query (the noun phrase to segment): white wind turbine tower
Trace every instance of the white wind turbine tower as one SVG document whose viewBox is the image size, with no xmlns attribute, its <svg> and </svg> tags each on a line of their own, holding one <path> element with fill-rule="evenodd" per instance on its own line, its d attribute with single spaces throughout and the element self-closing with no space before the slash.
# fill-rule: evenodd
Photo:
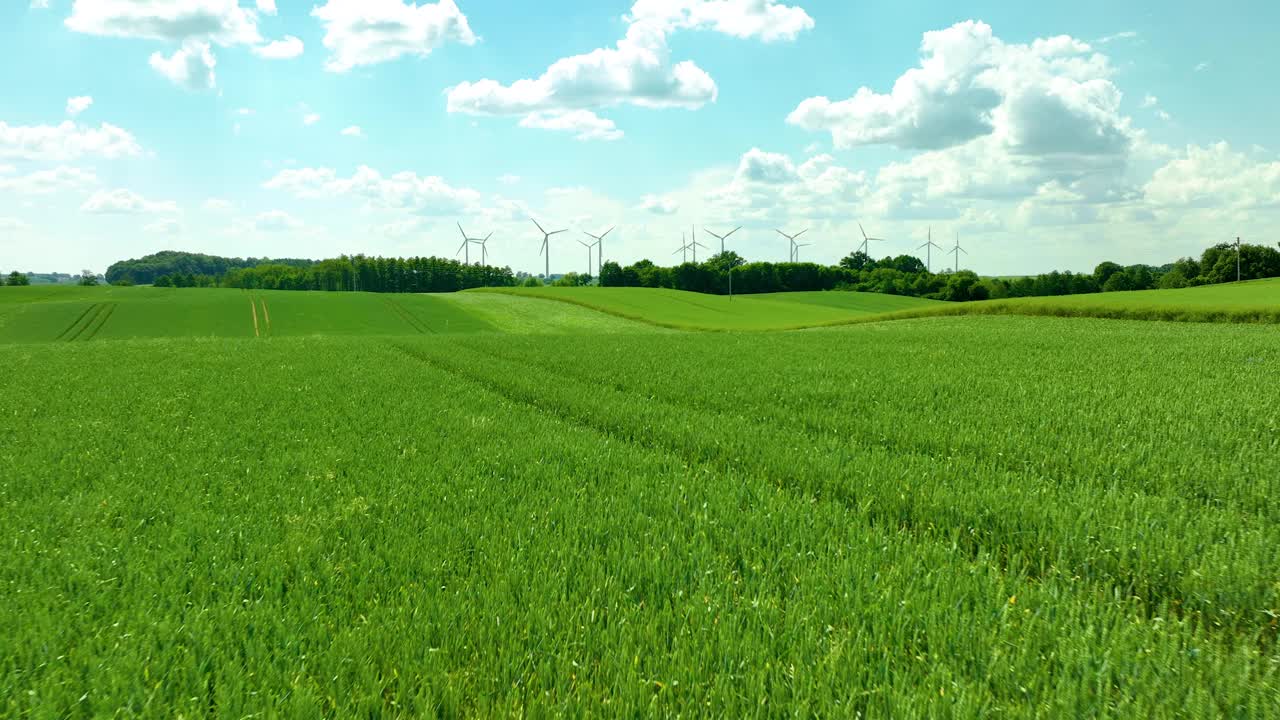
<svg viewBox="0 0 1280 720">
<path fill-rule="evenodd" d="M 491 231 L 484 239 L 475 242 L 481 246 L 482 254 L 482 259 L 481 264 L 487 266 L 487 243 L 493 234 Z"/>
<path fill-rule="evenodd" d="M 550 282 L 549 263 L 549 238 L 553 235 L 565 232 L 568 230 L 560 230 L 549 232 L 545 231 L 539 223 L 535 219 L 530 218 L 538 228 L 544 235 L 540 251 L 540 255 L 545 254 L 545 270 L 544 277 L 546 282 Z"/>
<path fill-rule="evenodd" d="M 951 252 L 955 257 L 955 268 L 954 272 L 958 272 L 958 259 L 959 253 L 963 252 L 964 254 L 968 255 L 967 251 L 962 248 L 959 243 L 959 235 L 957 231 L 956 235 L 955 246 Z"/>
<path fill-rule="evenodd" d="M 599 270 L 602 269 L 603 243 L 603 239 L 615 228 L 611 227 L 599 236 L 585 231 L 583 232 L 597 241 L 593 244 L 597 245 L 597 275 L 599 274 Z"/>
<path fill-rule="evenodd" d="M 469 246 L 473 243 L 481 243 L 478 239 L 468 237 L 459 222 L 458 227 L 463 238 L 463 242 L 455 254 L 461 253 L 465 251 L 464 260 L 465 264 L 469 265 Z"/>
<path fill-rule="evenodd" d="M 807 228 L 793 235 L 789 235 L 780 230 L 776 229 L 778 233 L 789 240 L 789 262 L 797 262 L 797 246 L 795 239 L 807 232 Z"/>
<path fill-rule="evenodd" d="M 864 241 L 861 247 L 862 252 L 869 257 L 869 242 L 875 241 L 884 242 L 887 240 L 879 238 L 869 237 L 859 222 L 859 227 L 864 237 Z"/>
<path fill-rule="evenodd" d="M 799 263 L 799 252 L 800 248 L 805 247 L 812 245 L 811 243 L 795 243 L 794 256 L 793 262 Z"/>
<path fill-rule="evenodd" d="M 672 253 L 674 255 L 678 253 L 682 253 L 682 264 L 688 261 L 688 251 L 690 246 L 687 241 L 687 236 L 682 232 L 682 243 L 681 247 Z"/>
<path fill-rule="evenodd" d="M 704 227 L 704 231 L 716 238 L 720 241 L 720 252 L 722 255 L 725 251 L 725 240 L 736 232 L 741 229 L 741 225 L 733 230 L 723 235 L 721 235 L 709 230 Z"/>
<path fill-rule="evenodd" d="M 933 248 L 942 249 L 942 247 L 933 242 L 931 238 L 931 226 L 929 229 L 928 239 L 926 243 L 918 247 L 917 249 L 923 248 L 927 250 L 927 271 L 931 273 L 931 251 Z"/>
<path fill-rule="evenodd" d="M 697 248 L 701 247 L 707 250 L 707 246 L 703 245 L 696 240 L 696 233 L 691 238 L 688 246 L 691 250 L 693 263 L 697 264 Z"/>
<path fill-rule="evenodd" d="M 578 239 L 579 244 L 582 245 L 588 249 L 588 258 L 587 275 L 590 276 L 591 275 L 590 271 L 593 264 L 592 261 L 592 249 L 596 243 L 585 243 Z"/>
</svg>

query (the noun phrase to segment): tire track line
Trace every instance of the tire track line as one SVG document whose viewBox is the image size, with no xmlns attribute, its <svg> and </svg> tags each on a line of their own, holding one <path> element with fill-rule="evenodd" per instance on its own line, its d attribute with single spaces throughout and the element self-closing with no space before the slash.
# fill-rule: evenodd
<svg viewBox="0 0 1280 720">
<path fill-rule="evenodd" d="M 69 325 L 60 333 L 55 338 L 55 340 L 62 340 L 74 329 L 92 312 L 98 307 L 98 303 L 94 303 L 88 307 Z"/>
<path fill-rule="evenodd" d="M 105 310 L 99 313 L 95 318 L 96 324 L 91 322 L 92 327 L 89 331 L 88 335 L 81 337 L 82 341 L 88 341 L 93 339 L 106 323 L 116 308 L 117 303 L 105 303 Z"/>
</svg>

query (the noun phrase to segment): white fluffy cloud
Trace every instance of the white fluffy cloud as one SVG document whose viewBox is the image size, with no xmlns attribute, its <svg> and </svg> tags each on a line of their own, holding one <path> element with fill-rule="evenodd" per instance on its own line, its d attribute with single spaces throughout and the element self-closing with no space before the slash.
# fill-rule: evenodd
<svg viewBox="0 0 1280 720">
<path fill-rule="evenodd" d="M 320 121 L 321 117 L 318 113 L 305 113 L 302 119 L 304 125 L 309 126 L 314 125 Z"/>
<path fill-rule="evenodd" d="M 254 11 L 239 6 L 237 0 L 75 0 L 71 14 L 65 21 L 67 27 L 76 32 L 95 35 L 158 40 L 180 43 L 192 40 L 211 42 L 221 46 L 256 44 L 261 41 Z"/>
<path fill-rule="evenodd" d="M 320 20 L 325 30 L 323 44 L 331 52 L 325 68 L 333 72 L 346 72 L 354 68 L 393 60 L 406 55 L 425 57 L 442 44 L 452 41 L 472 46 L 477 40 L 464 15 L 453 0 L 440 0 L 419 5 L 406 3 L 401 0 L 328 0 L 325 4 L 312 10 L 312 15 Z"/>
<path fill-rule="evenodd" d="M 591 111 L 626 104 L 648 108 L 698 108 L 715 101 L 719 90 L 710 75 L 691 60 L 673 61 L 667 37 L 676 30 L 709 30 L 743 38 L 758 37 L 766 41 L 794 39 L 801 32 L 812 27 L 813 21 L 802 8 L 779 4 L 776 0 L 638 0 L 625 18 L 628 24 L 626 35 L 613 46 L 557 60 L 535 79 L 520 79 L 507 86 L 493 79 L 465 81 L 447 90 L 447 111 L 477 115 L 523 116 L 522 127 L 564 130 L 576 118 L 580 123 L 592 124 L 598 128 L 585 134 L 588 138 L 614 139 L 612 121 L 602 120 L 593 113 L 571 115 L 572 111 Z M 600 129 L 600 123 L 611 123 L 608 129 Z"/>
<path fill-rule="evenodd" d="M 189 41 L 167 58 L 160 52 L 153 53 L 148 60 L 152 68 L 175 84 L 192 91 L 208 90 L 216 87 L 215 58 L 208 43 L 197 41 Z"/>
<path fill-rule="evenodd" d="M 363 132 L 361 128 L 353 125 L 345 128 L 340 131 L 340 135 L 351 137 L 363 137 Z"/>
<path fill-rule="evenodd" d="M 99 127 L 79 126 L 67 120 L 58 125 L 12 126 L 0 121 L 0 158 L 13 158 L 38 161 L 64 161 L 86 156 L 94 156 L 110 159 L 138 155 L 143 151 L 134 136 L 126 130 L 104 122 Z"/>
<path fill-rule="evenodd" d="M 66 114 L 72 117 L 77 116 L 89 108 L 93 103 L 93 98 L 89 96 L 76 96 L 68 99 L 66 105 Z"/>
<path fill-rule="evenodd" d="M 996 136 L 1010 152 L 1027 155 L 1066 154 L 1123 154 L 1133 140 L 1128 120 L 1119 114 L 1120 92 L 1110 80 L 1112 70 L 1106 57 L 1093 51 L 1087 44 L 1066 36 L 1038 39 L 1029 44 L 1008 44 L 998 39 L 987 24 L 968 20 L 943 30 L 924 33 L 921 64 L 900 76 L 889 94 L 879 94 L 863 86 L 849 99 L 834 102 L 825 97 L 807 98 L 790 115 L 787 122 L 811 130 L 828 131 L 838 147 L 885 143 L 908 149 L 942 149 L 987 136 Z"/>
<path fill-rule="evenodd" d="M 632 22 L 652 23 L 669 30 L 684 29 L 705 29 L 740 38 L 760 38 L 766 42 L 793 40 L 801 33 L 814 27 L 814 20 L 800 7 L 783 5 L 775 0 L 636 0 L 627 18 Z"/>
<path fill-rule="evenodd" d="M 163 214 L 180 212 L 177 204 L 171 201 L 151 201 L 131 191 L 124 189 L 95 192 L 81 207 L 82 212 L 93 214 Z"/>
<path fill-rule="evenodd" d="M 0 190 L 23 195 L 43 195 L 57 192 L 81 190 L 98 184 L 98 177 L 91 171 L 73 167 L 61 166 L 52 169 L 37 171 L 24 176 L 10 177 L 0 177 Z"/>
<path fill-rule="evenodd" d="M 276 0 L 256 0 L 256 5 L 259 11 L 263 12 L 265 14 L 273 16 L 277 14 Z"/>
<path fill-rule="evenodd" d="M 252 51 L 258 56 L 267 59 L 290 59 L 298 57 L 304 53 L 304 43 L 297 37 L 290 35 L 256 48 Z"/>
<path fill-rule="evenodd" d="M 532 113 L 523 118 L 519 123 L 521 127 L 555 130 L 574 133 L 577 140 L 587 141 L 594 140 L 613 141 L 623 137 L 623 132 L 617 129 L 613 121 L 599 117 L 589 110 L 547 110 Z"/>
<path fill-rule="evenodd" d="M 451 187 L 442 178 L 431 176 L 423 177 L 408 171 L 386 176 L 367 166 L 360 166 L 350 178 L 340 178 L 332 168 L 304 168 L 283 170 L 265 184 L 264 188 L 287 191 L 300 198 L 325 198 L 349 196 L 362 199 L 377 207 L 408 210 L 425 215 L 447 215 L 463 212 L 478 205 L 481 196 L 476 190 Z"/>
<path fill-rule="evenodd" d="M 253 228 L 261 232 L 282 232 L 302 227 L 303 223 L 286 212 L 278 210 L 262 212 L 254 218 Z"/>
<path fill-rule="evenodd" d="M 715 220 L 744 220 L 750 222 L 784 222 L 793 217 L 814 219 L 847 216 L 851 215 L 859 198 L 865 194 L 867 183 L 865 175 L 836 164 L 830 155 L 816 155 L 797 165 L 789 156 L 753 148 L 741 156 L 737 167 L 727 183 L 721 183 L 705 194 L 706 209 Z"/>
<path fill-rule="evenodd" d="M 1280 206 L 1280 160 L 1255 160 L 1243 153 L 1233 151 L 1225 141 L 1204 147 L 1189 145 L 1184 154 L 1156 170 L 1144 189 L 1145 199 L 1159 206 L 1176 207 L 1224 207 L 1242 209 Z"/>
</svg>

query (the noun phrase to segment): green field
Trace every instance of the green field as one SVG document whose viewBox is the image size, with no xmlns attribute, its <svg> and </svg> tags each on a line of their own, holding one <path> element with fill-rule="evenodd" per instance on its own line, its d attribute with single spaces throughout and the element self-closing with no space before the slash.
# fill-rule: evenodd
<svg viewBox="0 0 1280 720">
<path fill-rule="evenodd" d="M 488 292 L 411 296 L 127 288 L 0 290 L 0 511 L 0 717 L 703 716 L 726 717 L 1275 717 L 1280 715 L 1280 412 L 1280 337 L 1272 326 L 984 315 L 877 322 L 796 332 L 672 332 L 661 326 L 754 330 L 871 318 L 899 298 L 833 293 L 684 302 L 681 294 L 584 288 L 546 298 Z"/>
<path fill-rule="evenodd" d="M 1001 314 L 1201 322 L 1247 322 L 1280 323 L 1280 278 L 1181 289 L 1117 292 L 1051 297 L 1020 298 L 963 303 L 947 303 L 925 308 L 909 309 L 896 317 L 914 317 L 945 315 Z"/>
<path fill-rule="evenodd" d="M 711 331 L 731 330 L 750 331 L 797 329 L 834 324 L 879 313 L 932 307 L 943 303 L 924 299 L 869 293 L 807 292 L 728 296 L 720 296 L 665 289 L 637 288 L 544 287 L 540 288 L 495 288 L 482 291 L 548 299 L 578 305 L 620 317 L 675 329 Z"/>
</svg>

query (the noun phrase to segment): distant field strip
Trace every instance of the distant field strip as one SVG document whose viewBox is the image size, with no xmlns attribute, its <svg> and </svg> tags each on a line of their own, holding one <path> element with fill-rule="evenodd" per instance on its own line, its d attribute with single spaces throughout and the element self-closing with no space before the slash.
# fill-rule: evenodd
<svg viewBox="0 0 1280 720">
<path fill-rule="evenodd" d="M 937 316 L 982 315 L 1018 315 L 1213 323 L 1211 322 L 1280 324 L 1280 278 L 1182 289 L 1100 293 L 1050 297 L 1019 298 L 961 303 L 948 303 L 893 312 L 878 319 L 896 319 Z M 863 322 L 866 318 L 852 318 L 849 323 Z"/>
</svg>

